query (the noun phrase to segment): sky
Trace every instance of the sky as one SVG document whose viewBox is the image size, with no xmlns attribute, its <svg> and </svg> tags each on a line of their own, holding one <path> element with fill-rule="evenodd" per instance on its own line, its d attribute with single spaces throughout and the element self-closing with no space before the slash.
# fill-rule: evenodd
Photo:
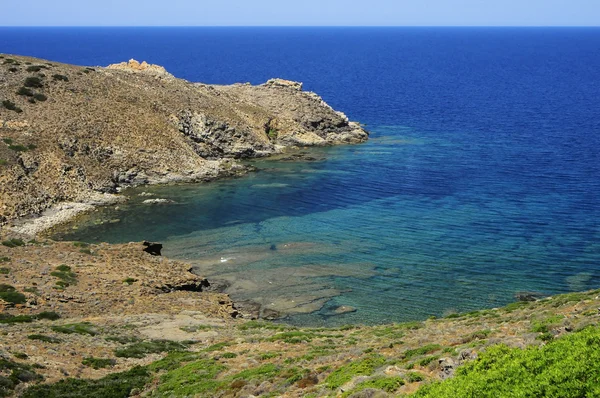
<svg viewBox="0 0 600 398">
<path fill-rule="evenodd" d="M 107 0 L 97 1 L 75 0 L 1 0 L 0 26 L 600 26 L 600 0 L 295 0 Z"/>
</svg>

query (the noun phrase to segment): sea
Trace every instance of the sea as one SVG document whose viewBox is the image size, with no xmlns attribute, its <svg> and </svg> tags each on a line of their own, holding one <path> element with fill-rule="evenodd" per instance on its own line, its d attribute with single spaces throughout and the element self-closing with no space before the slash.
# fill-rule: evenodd
<svg viewBox="0 0 600 398">
<path fill-rule="evenodd" d="M 54 238 L 95 242 L 157 241 L 164 244 L 164 255 L 192 262 L 195 271 L 225 286 L 235 301 L 259 304 L 262 314 L 280 313 L 280 321 L 298 325 L 327 326 L 400 322 L 506 305 L 525 292 L 542 296 L 600 287 L 600 28 L 409 28 L 209 27 L 205 28 L 0 28 L 0 52 L 32 56 L 59 62 L 95 66 L 135 59 L 161 65 L 175 76 L 189 81 L 219 84 L 242 82 L 259 84 L 276 77 L 304 82 L 304 89 L 319 93 L 331 106 L 365 125 L 371 138 L 364 144 L 300 150 L 304 160 L 262 159 L 247 161 L 259 170 L 241 178 L 198 184 L 143 187 L 124 191 L 132 199 L 118 207 L 106 207 L 63 228 Z M 162 205 L 143 204 L 144 194 L 173 201 Z"/>
</svg>

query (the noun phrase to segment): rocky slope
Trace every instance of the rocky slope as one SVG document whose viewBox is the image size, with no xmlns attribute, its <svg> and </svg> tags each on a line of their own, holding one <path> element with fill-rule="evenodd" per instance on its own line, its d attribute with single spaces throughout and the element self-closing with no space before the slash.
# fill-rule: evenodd
<svg viewBox="0 0 600 398">
<path fill-rule="evenodd" d="M 330 107 L 316 94 L 303 91 L 300 83 L 274 79 L 262 85 L 239 84 L 231 86 L 196 84 L 175 78 L 161 67 L 132 61 L 107 67 L 82 67 L 17 56 L 0 55 L 0 160 L 0 223 L 5 224 L 20 217 L 39 213 L 60 202 L 89 203 L 105 203 L 122 187 L 138 184 L 207 180 L 244 173 L 245 169 L 235 159 L 271 155 L 293 146 L 324 145 L 363 142 L 368 135 L 361 127 Z M 72 213 L 86 209 L 71 204 Z"/>
<path fill-rule="evenodd" d="M 449 315 L 441 319 L 369 327 L 351 326 L 333 329 L 300 328 L 248 319 L 247 315 L 238 313 L 227 296 L 211 291 L 206 281 L 189 273 L 189 265 L 147 253 L 141 243 L 122 245 L 87 245 L 75 242 L 36 242 L 4 241 L 0 248 L 0 302 L 4 303 L 0 322 L 0 396 L 11 395 L 30 397 L 88 396 L 225 397 L 277 396 L 288 397 L 381 397 L 411 394 L 424 384 L 452 377 L 459 366 L 475 359 L 490 346 L 501 343 L 513 347 L 542 346 L 598 322 L 599 292 L 575 293 L 536 300 L 530 296 L 522 297 L 533 301 L 517 302 L 504 308 Z"/>
</svg>

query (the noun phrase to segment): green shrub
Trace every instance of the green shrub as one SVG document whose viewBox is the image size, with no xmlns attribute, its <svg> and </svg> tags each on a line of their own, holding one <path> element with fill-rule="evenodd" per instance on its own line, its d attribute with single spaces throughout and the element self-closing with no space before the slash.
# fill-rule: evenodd
<svg viewBox="0 0 600 398">
<path fill-rule="evenodd" d="M 11 271 L 10 268 L 2 267 L 0 267 L 0 274 L 10 274 Z"/>
<path fill-rule="evenodd" d="M 4 100 L 3 99 L 2 104 L 6 109 L 14 111 L 18 113 L 22 113 L 22 109 L 17 106 L 16 105 L 16 104 L 9 100 Z"/>
<path fill-rule="evenodd" d="M 0 323 L 5 324 L 24 323 L 28 323 L 32 322 L 36 319 L 34 316 L 26 315 L 16 315 L 4 314 L 0 314 Z"/>
<path fill-rule="evenodd" d="M 454 378 L 424 386 L 416 393 L 415 397 L 455 398 L 470 397 L 492 398 L 499 397 L 553 397 L 557 398 L 598 396 L 600 389 L 600 379 L 597 366 L 600 361 L 600 327 L 590 327 L 578 332 L 556 339 L 541 347 L 531 346 L 525 349 L 512 348 L 502 345 L 490 347 L 475 360 L 467 363 L 458 369 Z"/>
<path fill-rule="evenodd" d="M 51 272 L 50 276 L 51 275 L 60 279 L 55 285 L 61 288 L 64 288 L 77 283 L 77 275 L 71 271 L 71 267 L 64 264 L 56 266 L 55 271 Z"/>
<path fill-rule="evenodd" d="M 0 166 L 2 166 L 8 164 L 8 161 L 4 159 L 1 159 L 0 157 Z"/>
<path fill-rule="evenodd" d="M 4 138 L 1 140 L 5 143 L 9 145 L 13 143 L 13 140 L 10 138 Z"/>
<path fill-rule="evenodd" d="M 86 366 L 92 367 L 94 369 L 99 369 L 103 368 L 112 367 L 116 364 L 116 360 L 115 359 L 105 358 L 100 358 L 88 357 L 83 359 L 82 364 Z"/>
<path fill-rule="evenodd" d="M 26 68 L 26 71 L 31 72 L 38 72 L 42 69 L 48 68 L 46 66 L 40 65 L 33 65 Z"/>
<path fill-rule="evenodd" d="M 140 340 L 136 337 L 130 336 L 110 336 L 105 338 L 106 341 L 110 341 L 115 342 L 122 344 L 126 344 L 138 342 Z"/>
<path fill-rule="evenodd" d="M 68 378 L 53 384 L 47 384 L 30 387 L 23 392 L 22 398 L 86 398 L 91 397 L 114 398 L 122 398 L 129 397 L 134 389 L 141 390 L 151 379 L 151 375 L 146 367 L 136 366 L 128 371 L 112 374 L 96 380 Z"/>
<path fill-rule="evenodd" d="M 19 63 L 15 60 L 11 58 L 8 58 L 4 60 L 3 64 L 17 64 Z"/>
<path fill-rule="evenodd" d="M 74 334 L 89 335 L 93 336 L 98 334 L 98 332 L 92 324 L 88 322 L 80 322 L 82 323 L 77 323 L 61 325 L 52 326 L 51 329 L 56 332 L 60 333 L 69 334 Z"/>
<path fill-rule="evenodd" d="M 358 392 L 362 391 L 366 389 L 373 389 L 382 390 L 389 393 L 393 393 L 406 383 L 404 381 L 401 377 L 385 377 L 377 377 L 360 383 L 354 388 L 348 391 L 345 391 L 342 395 L 343 398 L 347 397 Z"/>
<path fill-rule="evenodd" d="M 138 279 L 133 278 L 129 277 L 125 279 L 124 278 L 123 283 L 129 284 L 127 285 L 132 285 L 133 283 L 138 281 Z"/>
<path fill-rule="evenodd" d="M 407 380 L 412 383 L 413 382 L 419 382 L 424 380 L 424 376 L 422 374 L 415 372 L 408 372 L 406 375 Z"/>
<path fill-rule="evenodd" d="M 226 352 L 222 354 L 221 353 L 221 358 L 236 358 L 238 355 L 235 353 L 230 352 Z"/>
<path fill-rule="evenodd" d="M 404 357 L 405 359 L 409 359 L 416 356 L 428 354 L 439 350 L 443 347 L 437 344 L 429 344 L 422 347 L 415 349 L 408 350 L 404 352 Z"/>
<path fill-rule="evenodd" d="M 380 356 L 373 356 L 350 363 L 339 368 L 334 371 L 326 378 L 325 383 L 328 388 L 333 389 L 338 388 L 349 381 L 356 376 L 368 376 L 374 373 L 376 369 L 385 363 L 385 358 Z"/>
<path fill-rule="evenodd" d="M 19 69 L 15 67 L 11 67 L 7 70 L 10 70 L 8 71 L 14 73 L 19 71 Z"/>
<path fill-rule="evenodd" d="M 17 92 L 18 95 L 33 97 L 34 95 L 33 91 L 31 89 L 24 87 L 20 87 L 18 91 Z"/>
<path fill-rule="evenodd" d="M 24 86 L 27 87 L 35 88 L 39 88 L 43 87 L 43 83 L 41 79 L 38 77 L 28 77 L 25 79 Z"/>
<path fill-rule="evenodd" d="M 47 96 L 43 95 L 45 94 L 38 93 L 33 96 L 37 101 L 41 101 L 42 102 L 47 100 Z"/>
<path fill-rule="evenodd" d="M 14 362 L 0 357 L 0 397 L 11 396 L 14 389 L 16 388 L 18 384 L 38 381 L 42 380 L 42 376 L 34 372 L 31 366 L 25 364 Z"/>
<path fill-rule="evenodd" d="M 38 334 L 30 334 L 32 335 L 28 335 L 28 339 L 42 341 L 48 343 L 52 343 L 54 344 L 62 342 L 62 340 L 54 337 Z"/>
<path fill-rule="evenodd" d="M 26 301 L 26 297 L 21 293 L 16 291 L 16 290 L 13 286 L 5 284 L 0 284 L 0 298 L 6 302 L 13 304 L 24 304 Z"/>
<path fill-rule="evenodd" d="M 55 74 L 51 76 L 53 77 L 53 79 L 57 81 L 63 81 L 68 82 L 69 80 L 67 76 L 59 74 Z"/>
<path fill-rule="evenodd" d="M 27 147 L 19 144 L 15 145 L 9 145 L 9 147 L 8 148 L 16 152 L 25 152 L 29 149 Z"/>
<path fill-rule="evenodd" d="M 28 359 L 28 355 L 24 353 L 20 352 L 14 352 L 13 355 L 15 358 L 24 360 L 27 359 Z"/>
</svg>

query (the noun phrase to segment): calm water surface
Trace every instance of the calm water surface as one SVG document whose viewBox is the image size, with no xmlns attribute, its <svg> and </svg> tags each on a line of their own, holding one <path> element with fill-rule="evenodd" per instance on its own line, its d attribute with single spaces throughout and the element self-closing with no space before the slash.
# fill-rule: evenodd
<svg viewBox="0 0 600 398">
<path fill-rule="evenodd" d="M 168 256 L 188 259 L 208 278 L 228 280 L 234 300 L 254 300 L 264 307 L 291 313 L 286 321 L 299 324 L 375 323 L 419 319 L 434 315 L 507 304 L 519 290 L 550 294 L 597 287 L 600 283 L 600 106 L 600 29 L 350 28 L 0 29 L 0 52 L 25 54 L 78 64 L 103 65 L 134 57 L 161 64 L 178 77 L 210 83 L 262 82 L 274 76 L 303 81 L 305 88 L 319 92 L 332 106 L 367 124 L 372 140 L 362 145 L 306 150 L 315 162 L 253 161 L 260 171 L 243 178 L 200 185 L 153 187 L 129 191 L 133 199 L 118 210 L 107 208 L 97 212 L 59 237 L 78 240 L 120 242 L 146 239 L 164 242 Z M 175 202 L 168 205 L 143 205 L 142 190 Z M 334 310 L 344 304 L 358 311 L 339 315 Z"/>
</svg>

